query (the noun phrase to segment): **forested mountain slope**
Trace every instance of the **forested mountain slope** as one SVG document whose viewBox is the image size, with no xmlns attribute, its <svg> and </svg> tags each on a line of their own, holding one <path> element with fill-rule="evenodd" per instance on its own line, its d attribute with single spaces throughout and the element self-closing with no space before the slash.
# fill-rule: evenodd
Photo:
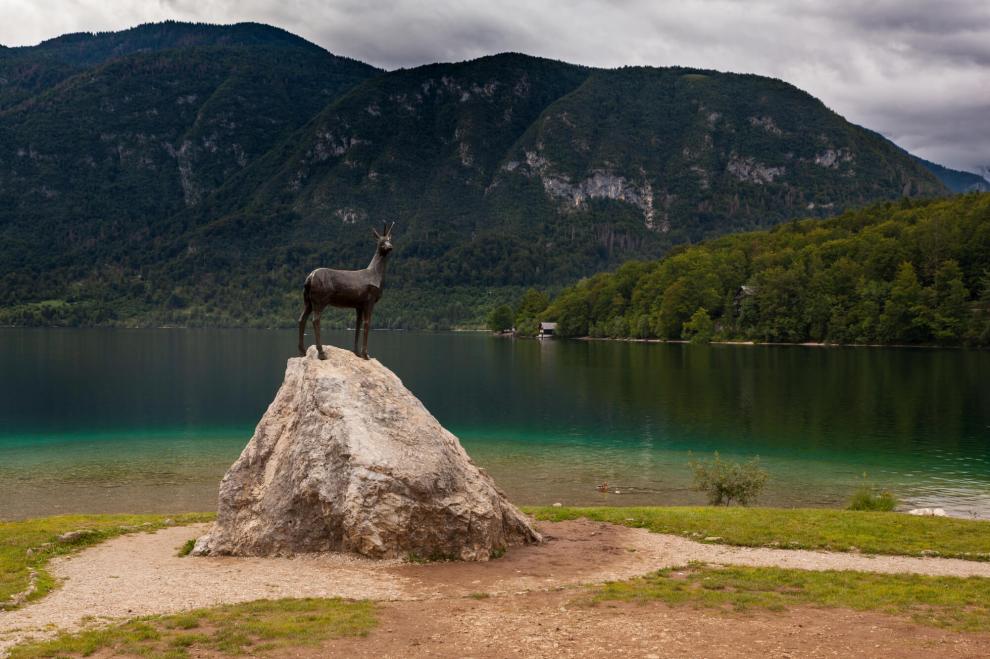
<svg viewBox="0 0 990 659">
<path fill-rule="evenodd" d="M 561 292 L 540 318 L 558 320 L 561 335 L 677 339 L 753 339 L 758 341 L 915 344 L 990 344 L 990 193 L 974 193 L 939 200 L 889 202 L 828 219 L 789 222 L 768 231 L 737 234 L 678 249 L 660 261 L 626 263 L 612 273 L 601 273 Z"/>
<path fill-rule="evenodd" d="M 323 49 L 297 36 L 275 27 L 254 23 L 243 23 L 225 26 L 168 21 L 154 24 L 146 24 L 118 32 L 84 33 L 66 34 L 43 42 L 35 46 L 17 47 L 0 47 L 0 110 L 5 109 L 77 73 L 110 60 L 138 53 L 147 53 L 201 46 L 258 46 L 300 49 L 327 54 Z M 360 64 L 344 58 L 336 58 L 356 64 Z"/>
<path fill-rule="evenodd" d="M 386 219 L 398 221 L 389 286 L 404 291 L 385 298 L 378 321 L 393 326 L 440 326 L 479 321 L 485 308 L 528 285 L 558 286 L 633 258 L 658 257 L 674 245 L 811 215 L 826 216 L 876 200 L 943 194 L 947 190 L 931 172 L 877 133 L 850 124 L 808 94 L 776 79 L 672 67 L 599 70 L 514 53 L 385 73 L 331 53 L 280 30 L 251 24 L 221 27 L 171 23 L 97 35 L 68 35 L 28 49 L 0 49 L 0 209 L 0 323 L 289 324 L 296 312 L 300 282 L 316 266 L 362 267 L 370 257 L 370 226 Z"/>
</svg>

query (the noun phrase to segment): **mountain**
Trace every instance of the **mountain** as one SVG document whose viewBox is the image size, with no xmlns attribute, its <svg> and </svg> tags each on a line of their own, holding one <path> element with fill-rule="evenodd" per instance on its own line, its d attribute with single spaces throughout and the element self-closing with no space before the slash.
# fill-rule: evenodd
<svg viewBox="0 0 990 659">
<path fill-rule="evenodd" d="M 32 60 L 37 71 L 46 71 L 46 61 L 80 69 L 0 111 L 0 228 L 4 267 L 0 274 L 0 305 L 21 300 L 35 288 L 33 280 L 57 275 L 62 281 L 88 279 L 82 286 L 90 300 L 105 294 L 92 291 L 106 285 L 108 271 L 116 271 L 127 254 L 147 250 L 170 217 L 200 202 L 231 177 L 288 137 L 330 101 L 381 71 L 350 59 L 337 57 L 314 45 L 277 29 L 254 25 L 225 27 L 172 24 L 139 27 L 122 33 L 66 36 L 31 48 L 0 51 L 0 68 L 6 71 Z M 62 298 L 66 291 L 45 294 Z"/>
<path fill-rule="evenodd" d="M 902 199 L 848 212 L 836 218 L 788 223 L 770 230 L 727 236 L 678 250 L 662 260 L 628 262 L 614 272 L 598 274 L 562 291 L 548 308 L 537 312 L 541 320 L 555 320 L 562 336 L 621 337 L 708 340 L 712 338 L 794 342 L 990 345 L 990 194 L 976 193 L 935 200 Z M 525 318 L 516 318 L 516 327 L 533 324 Z"/>
<path fill-rule="evenodd" d="M 933 173 L 878 134 L 848 123 L 810 95 L 777 79 L 673 67 L 600 70 L 512 53 L 387 72 L 327 52 L 283 31 L 258 25 L 212 26 L 166 23 L 122 32 L 60 37 L 31 48 L 0 49 L 0 208 L 0 323 L 151 323 L 265 325 L 292 323 L 304 274 L 318 266 L 363 267 L 371 255 L 370 227 L 388 218 L 398 221 L 389 285 L 376 325 L 443 326 L 480 320 L 484 309 L 531 284 L 554 287 L 634 258 L 655 257 L 679 243 L 774 225 L 796 217 L 829 215 L 876 200 L 947 193 Z"/>
<path fill-rule="evenodd" d="M 5 109 L 86 69 L 127 55 L 201 46 L 248 46 L 280 47 L 326 53 L 320 47 L 281 29 L 257 23 L 244 23 L 226 26 L 167 21 L 162 23 L 148 24 L 117 32 L 67 34 L 43 42 L 35 46 L 11 48 L 0 46 L 0 110 Z"/>
<path fill-rule="evenodd" d="M 978 174 L 970 172 L 951 169 L 915 156 L 920 163 L 931 172 L 950 190 L 957 193 L 980 192 L 990 192 L 990 181 Z"/>
</svg>

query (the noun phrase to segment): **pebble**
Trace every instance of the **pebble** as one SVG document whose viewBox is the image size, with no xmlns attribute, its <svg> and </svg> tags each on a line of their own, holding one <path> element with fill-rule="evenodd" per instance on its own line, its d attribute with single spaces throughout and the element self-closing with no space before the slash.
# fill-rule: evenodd
<svg viewBox="0 0 990 659">
<path fill-rule="evenodd" d="M 946 516 L 945 510 L 941 508 L 919 508 L 908 511 L 908 514 L 918 516 L 933 516 L 942 517 Z"/>
<path fill-rule="evenodd" d="M 57 536 L 57 541 L 65 543 L 74 542 L 74 541 L 91 534 L 95 533 L 94 531 L 86 529 L 80 529 L 78 530 L 70 531 Z"/>
</svg>

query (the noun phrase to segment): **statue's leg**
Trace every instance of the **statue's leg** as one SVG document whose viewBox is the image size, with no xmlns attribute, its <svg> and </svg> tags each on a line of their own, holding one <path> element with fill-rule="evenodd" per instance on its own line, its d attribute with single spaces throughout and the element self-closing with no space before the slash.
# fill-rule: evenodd
<svg viewBox="0 0 990 659">
<path fill-rule="evenodd" d="M 359 356 L 360 356 L 359 348 L 360 336 L 363 319 L 363 309 L 359 307 L 356 310 L 354 345 L 354 353 Z"/>
<path fill-rule="evenodd" d="M 369 358 L 367 349 L 368 343 L 368 337 L 370 330 L 372 312 L 373 308 L 369 306 L 369 307 L 365 309 L 364 316 L 364 331 L 363 348 L 361 356 L 365 359 Z"/>
<path fill-rule="evenodd" d="M 320 325 L 322 309 L 315 311 L 313 321 L 316 345 L 317 347 L 319 359 L 324 360 L 326 359 L 321 340 Z"/>
<path fill-rule="evenodd" d="M 312 305 L 307 301 L 298 322 L 298 350 L 300 355 L 305 355 L 305 348 L 304 335 L 306 322 L 312 311 Z"/>
</svg>

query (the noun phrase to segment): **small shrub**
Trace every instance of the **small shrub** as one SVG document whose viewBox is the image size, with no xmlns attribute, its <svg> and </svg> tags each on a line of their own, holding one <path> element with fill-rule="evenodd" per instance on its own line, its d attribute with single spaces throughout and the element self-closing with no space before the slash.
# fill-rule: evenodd
<svg viewBox="0 0 990 659">
<path fill-rule="evenodd" d="M 539 330 L 539 323 L 535 317 L 523 317 L 516 320 L 516 335 L 523 337 L 535 337 Z"/>
<path fill-rule="evenodd" d="M 498 333 L 503 331 L 512 329 L 513 325 L 513 312 L 511 306 L 504 304 L 492 310 L 487 319 L 487 325 L 490 331 Z"/>
<path fill-rule="evenodd" d="M 703 308 L 698 308 L 688 322 L 684 323 L 682 330 L 682 337 L 695 344 L 706 344 L 711 342 L 714 336 L 715 331 L 713 322 L 707 311 Z"/>
<path fill-rule="evenodd" d="M 188 539 L 179 549 L 178 554 L 179 557 L 184 557 L 190 554 L 195 547 L 196 539 Z"/>
<path fill-rule="evenodd" d="M 741 505 L 745 506 L 756 499 L 762 491 L 768 481 L 769 475 L 760 465 L 758 456 L 745 463 L 725 462 L 716 451 L 712 461 L 690 461 L 690 466 L 694 473 L 694 489 L 706 493 L 710 505 L 729 505 L 734 501 Z"/>
<path fill-rule="evenodd" d="M 891 492 L 884 490 L 877 492 L 871 487 L 867 486 L 863 486 L 853 494 L 847 507 L 848 510 L 861 511 L 876 511 L 889 512 L 894 510 L 898 503 L 897 499 Z"/>
</svg>

